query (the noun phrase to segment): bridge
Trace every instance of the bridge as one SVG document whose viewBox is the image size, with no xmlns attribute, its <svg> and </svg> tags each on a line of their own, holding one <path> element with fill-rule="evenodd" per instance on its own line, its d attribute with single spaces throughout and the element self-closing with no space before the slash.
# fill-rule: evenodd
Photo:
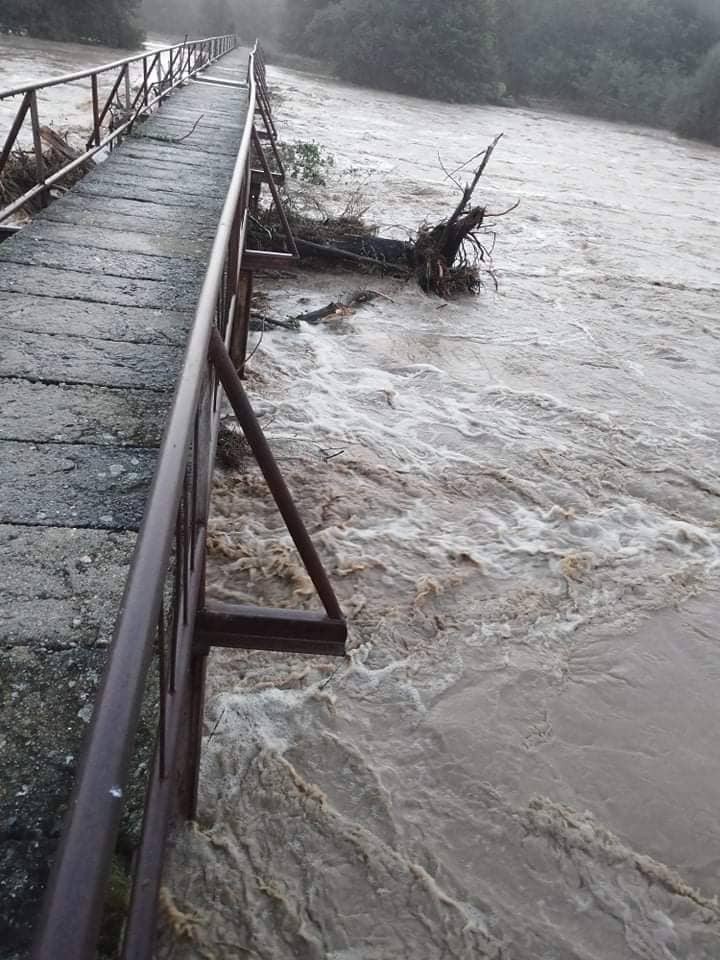
<svg viewBox="0 0 720 960">
<path fill-rule="evenodd" d="M 242 51 L 231 36 L 171 45 L 95 69 L 0 92 L 0 103 L 17 106 L 0 158 L 0 177 L 25 135 L 35 160 L 35 182 L 0 211 L 0 297 L 0 550 L 4 615 L 0 631 L 2 694 L 0 833 L 2 852 L 0 955 L 48 960 L 93 958 L 111 923 L 108 891 L 119 864 L 131 890 L 116 931 L 122 957 L 150 958 L 166 838 L 174 823 L 194 814 L 201 748 L 204 687 L 208 653 L 219 646 L 343 656 L 347 628 L 335 594 L 243 389 L 254 270 L 294 261 L 297 253 L 277 189 L 284 177 L 262 50 Z M 230 404 L 316 588 L 323 613 L 218 604 L 205 598 L 205 554 L 214 458 L 221 411 Z M 56 171 L 47 170 L 41 110 L 43 90 L 62 83 L 87 86 L 92 107 L 87 145 Z M 248 227 L 264 190 L 286 226 L 283 250 L 251 249 Z M 101 161 L 59 199 L 52 195 L 94 160 Z M 13 218 L 31 203 L 41 209 L 19 230 Z"/>
</svg>

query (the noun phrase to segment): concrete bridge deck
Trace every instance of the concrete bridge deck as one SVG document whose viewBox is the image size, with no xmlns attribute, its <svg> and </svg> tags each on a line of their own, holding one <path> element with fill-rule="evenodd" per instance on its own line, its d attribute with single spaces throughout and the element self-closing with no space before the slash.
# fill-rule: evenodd
<svg viewBox="0 0 720 960">
<path fill-rule="evenodd" d="M 0 958 L 24 956 L 74 777 L 79 747 L 91 714 L 94 696 L 112 631 L 185 344 L 240 141 L 246 109 L 246 91 L 232 86 L 193 82 L 173 96 L 110 157 L 12 239 L 0 245 L 0 568 L 3 580 L 0 625 L 0 898 Z M 245 80 L 247 51 L 235 51 L 205 73 L 211 78 Z"/>
</svg>

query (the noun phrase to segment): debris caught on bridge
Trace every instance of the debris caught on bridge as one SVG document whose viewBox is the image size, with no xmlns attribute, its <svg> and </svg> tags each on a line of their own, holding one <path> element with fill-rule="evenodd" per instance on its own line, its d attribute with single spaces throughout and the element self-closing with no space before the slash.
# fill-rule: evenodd
<svg viewBox="0 0 720 960">
<path fill-rule="evenodd" d="M 300 214 L 290 198 L 289 213 L 300 256 L 311 263 L 334 261 L 350 264 L 359 270 L 415 279 L 423 290 L 446 298 L 462 293 L 478 293 L 488 281 L 497 286 L 492 260 L 495 221 L 515 209 L 516 204 L 498 213 L 489 212 L 486 205 L 473 202 L 476 190 L 502 134 L 499 134 L 488 147 L 453 171 L 442 170 L 462 194 L 451 215 L 437 223 L 423 222 L 409 239 L 403 240 L 382 237 L 365 224 L 355 202 L 337 217 L 326 216 L 320 217 Z M 278 229 L 271 211 L 259 212 L 256 224 L 258 244 L 268 239 L 273 240 Z M 470 181 L 463 185 L 457 177 L 475 163 Z"/>
<path fill-rule="evenodd" d="M 33 149 L 16 148 L 10 155 L 0 178 L 0 208 L 9 205 L 35 186 L 37 182 L 37 162 Z M 80 156 L 81 152 L 70 145 L 67 133 L 60 133 L 48 126 L 42 126 L 39 131 L 44 148 L 42 152 L 44 176 L 49 177 Z M 91 158 L 64 177 L 62 187 L 53 187 L 50 194 L 63 193 L 82 178 L 96 165 Z M 41 194 L 28 201 L 22 209 L 27 216 L 41 209 L 45 205 Z"/>
</svg>

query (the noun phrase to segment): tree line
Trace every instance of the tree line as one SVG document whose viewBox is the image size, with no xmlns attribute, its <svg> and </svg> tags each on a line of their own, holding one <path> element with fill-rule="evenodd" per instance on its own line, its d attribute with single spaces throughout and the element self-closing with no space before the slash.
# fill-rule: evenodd
<svg viewBox="0 0 720 960">
<path fill-rule="evenodd" d="M 0 28 L 56 39 L 78 39 L 131 47 L 141 42 L 144 28 L 170 36 L 205 36 L 236 31 L 247 40 L 259 35 L 292 52 L 324 60 L 344 79 L 419 96 L 459 102 L 523 102 L 528 98 L 544 98 L 609 118 L 666 125 L 683 134 L 720 143 L 720 0 L 0 0 Z"/>
<path fill-rule="evenodd" d="M 129 48 L 135 47 L 142 41 L 144 33 L 140 17 L 140 0 L 0 0 L 0 30 L 29 34 L 45 39 L 102 43 L 111 46 Z"/>
<path fill-rule="evenodd" d="M 521 101 L 526 98 L 545 98 L 613 119 L 665 124 L 684 134 L 720 142 L 720 5 L 714 0 L 288 0 L 280 38 L 289 49 L 331 62 L 340 77 L 407 93 L 455 101 Z"/>
<path fill-rule="evenodd" d="M 147 31 L 156 32 L 170 41 L 185 36 L 199 38 L 241 31 L 244 37 L 277 37 L 285 9 L 285 0 L 0 0 L 0 30 L 62 41 L 81 41 L 119 47 L 135 48 L 142 42 Z"/>
<path fill-rule="evenodd" d="M 237 32 L 248 42 L 261 37 L 265 42 L 278 40 L 286 11 L 286 0 L 143 0 L 141 10 L 144 22 L 148 30 L 162 33 L 171 30 L 174 36 L 202 37 Z"/>
</svg>

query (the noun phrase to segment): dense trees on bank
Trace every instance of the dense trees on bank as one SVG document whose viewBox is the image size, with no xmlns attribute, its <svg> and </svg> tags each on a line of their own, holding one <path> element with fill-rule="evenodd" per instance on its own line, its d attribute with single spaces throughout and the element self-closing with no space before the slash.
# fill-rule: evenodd
<svg viewBox="0 0 720 960">
<path fill-rule="evenodd" d="M 277 38 L 286 14 L 286 0 L 0 0 L 0 31 L 8 31 L 57 40 L 74 40 L 118 46 L 135 47 L 142 41 L 146 30 L 172 40 L 185 36 L 196 38 L 240 32 L 245 39 L 260 37 L 269 40 Z"/>
<path fill-rule="evenodd" d="M 420 95 L 457 100 L 545 97 L 613 118 L 668 124 L 693 135 L 720 140 L 720 51 L 710 51 L 720 40 L 720 5 L 712 0 L 442 0 L 287 0 L 287 13 L 283 22 L 283 39 L 288 48 L 332 62 L 341 77 Z"/>
<path fill-rule="evenodd" d="M 35 36 L 56 40 L 77 40 L 100 43 L 120 47 L 134 47 L 141 41 L 143 35 L 139 15 L 139 0 L 0 0 L 0 30 L 10 30 L 14 32 L 27 32 Z"/>
<path fill-rule="evenodd" d="M 720 142 L 720 0 L 0 0 L 0 27 L 55 39 L 80 39 L 120 46 L 135 46 L 143 36 L 139 25 L 168 37 L 203 36 L 237 31 L 245 40 L 258 36 L 282 45 L 288 51 L 319 58 L 333 65 L 342 78 L 393 90 L 453 101 L 497 101 L 541 97 L 611 118 L 668 125 L 684 134 Z"/>
<path fill-rule="evenodd" d="M 288 49 L 330 61 L 344 78 L 423 96 L 470 101 L 491 97 L 495 94 L 499 70 L 497 54 L 495 0 L 326 0 L 287 0 L 287 11 L 281 37 Z"/>
<path fill-rule="evenodd" d="M 528 0 L 498 2 L 498 34 L 506 70 L 504 76 L 511 94 L 547 96 L 586 105 L 614 119 L 672 120 L 673 102 L 714 41 L 720 39 L 720 19 L 692 0 L 543 0 L 542 4 Z"/>
<path fill-rule="evenodd" d="M 493 95 L 498 69 L 494 28 L 494 0 L 344 0 L 321 6 L 300 28 L 298 40 L 312 54 L 333 61 L 344 78 L 375 83 L 391 88 L 420 95 L 456 100 L 473 100 Z M 305 7 L 319 6 L 312 3 L 303 3 Z M 287 39 L 293 43 L 292 33 Z"/>
</svg>

